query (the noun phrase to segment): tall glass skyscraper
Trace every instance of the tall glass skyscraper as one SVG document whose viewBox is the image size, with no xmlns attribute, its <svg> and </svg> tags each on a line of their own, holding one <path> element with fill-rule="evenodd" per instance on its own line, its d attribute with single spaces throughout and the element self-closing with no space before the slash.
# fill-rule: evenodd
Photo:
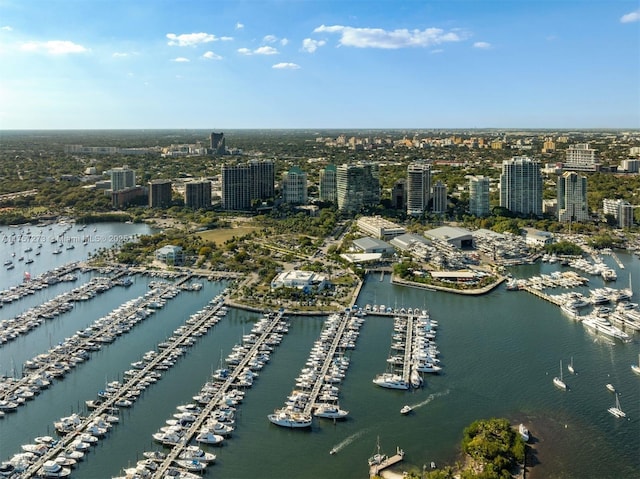
<svg viewBox="0 0 640 479">
<path fill-rule="evenodd" d="M 423 163 L 411 163 L 407 169 L 407 180 L 406 184 L 407 190 L 407 214 L 413 216 L 421 216 L 426 210 L 430 199 L 431 181 L 431 174 L 430 165 Z"/>
<path fill-rule="evenodd" d="M 574 172 L 567 171 L 558 178 L 557 193 L 558 222 L 579 222 L 590 220 L 587 201 L 587 177 L 581 176 Z"/>
<path fill-rule="evenodd" d="M 522 156 L 503 161 L 502 172 L 500 179 L 500 206 L 505 208 L 516 214 L 527 216 L 534 216 L 538 217 L 542 216 L 542 202 L 543 182 L 540 170 L 540 163 L 528 157 Z"/>
<path fill-rule="evenodd" d="M 490 212 L 489 191 L 490 193 L 490 180 L 488 177 L 480 176 L 470 177 L 469 186 L 469 208 L 470 214 L 479 217 L 488 216 Z"/>
<path fill-rule="evenodd" d="M 338 208 L 342 211 L 355 213 L 368 206 L 374 206 L 378 204 L 380 200 L 380 189 L 378 165 L 374 163 L 367 163 L 353 165 L 343 164 L 337 167 L 336 184 Z"/>
</svg>

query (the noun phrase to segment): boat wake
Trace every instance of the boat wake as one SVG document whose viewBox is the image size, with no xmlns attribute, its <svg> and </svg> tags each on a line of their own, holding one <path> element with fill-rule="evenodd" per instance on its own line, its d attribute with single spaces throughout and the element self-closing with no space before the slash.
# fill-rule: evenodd
<svg viewBox="0 0 640 479">
<path fill-rule="evenodd" d="M 350 444 L 365 433 L 368 429 L 365 429 L 353 434 L 342 441 L 335 446 L 330 450 L 330 454 L 335 454 Z"/>
<path fill-rule="evenodd" d="M 447 390 L 440 392 L 431 394 L 423 401 L 414 405 L 411 405 L 412 409 L 416 410 L 415 409 L 423 406 L 428 404 L 438 397 L 447 396 L 450 392 L 448 388 Z"/>
</svg>

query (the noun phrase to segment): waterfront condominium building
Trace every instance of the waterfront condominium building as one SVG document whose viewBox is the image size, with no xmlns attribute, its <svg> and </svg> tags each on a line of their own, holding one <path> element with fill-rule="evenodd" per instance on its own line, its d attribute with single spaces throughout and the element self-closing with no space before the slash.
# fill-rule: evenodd
<svg viewBox="0 0 640 479">
<path fill-rule="evenodd" d="M 186 183 L 184 196 L 185 206 L 196 209 L 208 208 L 211 207 L 211 195 L 212 187 L 211 182 L 207 180 L 201 181 L 194 181 Z"/>
<path fill-rule="evenodd" d="M 431 176 L 430 165 L 423 163 L 410 163 L 407 169 L 407 181 L 406 185 L 407 189 L 406 195 L 407 207 L 407 214 L 413 216 L 421 216 L 426 210 L 430 199 L 431 181 Z"/>
<path fill-rule="evenodd" d="M 168 207 L 171 205 L 172 193 L 172 184 L 171 180 L 165 179 L 157 179 L 149 182 L 149 207 L 156 208 Z"/>
<path fill-rule="evenodd" d="M 571 171 L 566 171 L 558 178 L 557 191 L 557 203 L 558 221 L 563 222 L 582 222 L 590 220 L 587 201 L 587 178 Z"/>
<path fill-rule="evenodd" d="M 246 164 L 230 165 L 222 164 L 222 189 L 221 193 L 222 199 L 221 205 L 223 209 L 239 211 L 250 209 L 254 200 L 262 200 L 273 198 L 275 190 L 274 183 L 274 166 L 273 162 L 269 160 L 265 161 L 251 160 Z"/>
<path fill-rule="evenodd" d="M 475 176 L 470 178 L 469 185 L 469 208 L 470 214 L 479 217 L 488 216 L 490 212 L 489 192 L 490 190 L 490 178 L 483 176 Z"/>
<path fill-rule="evenodd" d="M 136 187 L 135 182 L 136 180 L 134 171 L 128 168 L 129 167 L 125 165 L 121 167 L 116 167 L 112 168 L 110 172 L 111 182 L 111 191 L 120 191 L 126 189 Z"/>
<path fill-rule="evenodd" d="M 282 198 L 285 203 L 296 204 L 307 204 L 307 174 L 298 167 L 293 167 L 287 172 L 283 174 L 282 183 Z"/>
<path fill-rule="evenodd" d="M 319 187 L 319 199 L 322 201 L 335 203 L 337 200 L 337 192 L 336 181 L 337 169 L 335 165 L 331 164 L 320 170 Z"/>
<path fill-rule="evenodd" d="M 566 153 L 566 157 L 563 166 L 564 170 L 577 171 L 597 171 L 599 168 L 599 161 L 596 149 L 591 149 L 589 144 L 585 143 L 568 146 Z"/>
<path fill-rule="evenodd" d="M 337 200 L 339 211 L 355 213 L 365 207 L 374 206 L 378 204 L 380 200 L 380 189 L 378 165 L 374 163 L 361 163 L 353 165 L 343 164 L 337 167 L 336 182 Z"/>
<path fill-rule="evenodd" d="M 620 199 L 603 199 L 603 214 L 612 216 L 616 219 L 618 228 L 628 228 L 633 226 L 634 222 L 633 206 L 627 201 Z"/>
<path fill-rule="evenodd" d="M 433 185 L 432 194 L 432 212 L 437 214 L 441 214 L 446 212 L 447 206 L 447 187 L 439 180 Z"/>
<path fill-rule="evenodd" d="M 523 215 L 540 217 L 542 214 L 542 202 L 543 182 L 540 169 L 540 163 L 526 156 L 519 156 L 503 161 L 502 168 L 502 173 L 500 177 L 500 206 L 505 208 L 514 213 Z"/>
</svg>

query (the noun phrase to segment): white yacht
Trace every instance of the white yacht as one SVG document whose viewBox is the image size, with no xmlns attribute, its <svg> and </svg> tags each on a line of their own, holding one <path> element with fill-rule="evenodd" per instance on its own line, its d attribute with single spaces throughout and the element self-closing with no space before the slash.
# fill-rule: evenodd
<svg viewBox="0 0 640 479">
<path fill-rule="evenodd" d="M 393 389 L 398 389 L 407 390 L 410 388 L 410 384 L 401 377 L 400 375 L 391 373 L 384 373 L 377 376 L 377 377 L 371 381 L 378 386 Z"/>
<path fill-rule="evenodd" d="M 338 406 L 333 404 L 321 403 L 314 413 L 315 416 L 320 417 L 331 419 L 342 419 L 346 418 L 350 411 L 343 410 Z"/>
<path fill-rule="evenodd" d="M 200 443 L 212 445 L 219 444 L 224 441 L 224 437 L 220 435 L 214 433 L 210 431 L 202 431 L 196 436 L 195 440 Z"/>
<path fill-rule="evenodd" d="M 59 464 L 52 460 L 48 460 L 50 461 L 45 461 L 43 465 L 38 472 L 39 476 L 45 478 L 57 478 L 66 477 L 70 476 L 71 472 L 70 468 L 63 467 Z"/>
<path fill-rule="evenodd" d="M 216 455 L 212 453 L 206 452 L 196 446 L 186 446 L 180 454 L 179 453 L 178 459 L 187 460 L 196 460 L 200 462 L 207 463 L 213 463 L 216 459 Z"/>
<path fill-rule="evenodd" d="M 278 426 L 293 428 L 299 428 L 310 427 L 312 424 L 312 417 L 303 413 L 289 411 L 285 409 L 275 410 L 274 414 L 269 414 L 268 417 L 269 421 Z"/>
</svg>

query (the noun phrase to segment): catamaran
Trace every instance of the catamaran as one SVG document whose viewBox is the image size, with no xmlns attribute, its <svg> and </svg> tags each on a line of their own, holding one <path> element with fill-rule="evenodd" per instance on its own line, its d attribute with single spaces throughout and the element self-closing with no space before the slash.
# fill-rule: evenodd
<svg viewBox="0 0 640 479">
<path fill-rule="evenodd" d="M 568 388 L 563 380 L 563 375 L 562 360 L 560 360 L 560 376 L 558 377 L 554 377 L 553 380 L 553 384 L 557 387 L 563 390 L 565 390 Z"/>
<path fill-rule="evenodd" d="M 621 418 L 626 417 L 626 413 L 621 409 L 618 395 L 616 392 L 615 397 L 615 406 L 608 408 L 608 412 L 615 416 L 616 417 Z"/>
</svg>

